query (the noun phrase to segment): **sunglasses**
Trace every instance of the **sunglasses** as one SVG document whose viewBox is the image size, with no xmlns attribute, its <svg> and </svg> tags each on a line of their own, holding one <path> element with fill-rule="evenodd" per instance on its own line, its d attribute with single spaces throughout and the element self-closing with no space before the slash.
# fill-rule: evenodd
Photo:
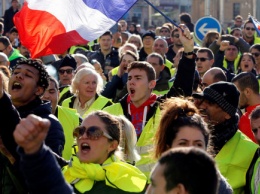
<svg viewBox="0 0 260 194">
<path fill-rule="evenodd" d="M 177 35 L 173 35 L 173 37 L 178 38 L 180 37 L 179 34 L 175 34 Z"/>
<path fill-rule="evenodd" d="M 93 140 L 97 140 L 103 136 L 109 139 L 109 140 L 113 140 L 113 139 L 109 134 L 105 132 L 100 128 L 96 126 L 92 126 L 88 128 L 87 128 L 83 126 L 78 126 L 80 127 L 75 128 L 73 132 L 73 137 L 79 138 L 83 136 L 86 133 L 88 139 Z"/>
<path fill-rule="evenodd" d="M 71 73 L 75 71 L 72 69 L 67 69 L 65 70 L 59 70 L 60 75 L 61 74 L 64 74 L 66 72 L 68 74 L 73 74 Z"/>
<path fill-rule="evenodd" d="M 197 57 L 195 60 L 195 61 L 199 61 L 200 59 L 201 62 L 205 62 L 207 60 L 211 60 L 208 58 L 200 57 L 202 58 Z"/>
<path fill-rule="evenodd" d="M 256 57 L 260 56 L 260 53 L 251 53 L 252 55 Z"/>
<path fill-rule="evenodd" d="M 255 31 L 255 28 L 246 27 L 245 29 L 248 30 Z"/>
</svg>

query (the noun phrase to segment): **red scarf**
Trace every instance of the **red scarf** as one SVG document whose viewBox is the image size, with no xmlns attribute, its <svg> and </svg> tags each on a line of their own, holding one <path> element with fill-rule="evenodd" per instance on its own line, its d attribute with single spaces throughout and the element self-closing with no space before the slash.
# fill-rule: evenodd
<svg viewBox="0 0 260 194">
<path fill-rule="evenodd" d="M 137 137 L 139 137 L 140 136 L 144 126 L 145 126 L 146 122 L 146 118 L 147 114 L 148 113 L 150 109 L 150 105 L 151 105 L 156 101 L 157 97 L 155 94 L 151 94 L 149 98 L 140 106 L 139 107 L 135 107 L 135 106 L 132 102 L 129 95 L 128 94 L 127 100 L 128 106 L 130 103 L 130 111 L 128 110 L 131 116 L 131 121 L 134 126 L 136 130 Z M 144 114 L 145 108 L 146 110 L 145 116 Z M 129 109 L 129 106 L 128 107 Z"/>
</svg>

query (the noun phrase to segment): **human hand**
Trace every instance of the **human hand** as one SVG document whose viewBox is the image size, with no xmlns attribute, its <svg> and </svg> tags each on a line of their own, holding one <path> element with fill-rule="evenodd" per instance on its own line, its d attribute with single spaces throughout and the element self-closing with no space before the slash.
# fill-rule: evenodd
<svg viewBox="0 0 260 194">
<path fill-rule="evenodd" d="M 184 52 L 192 52 L 194 48 L 194 41 L 193 36 L 189 30 L 185 25 L 181 24 L 178 29 L 179 31 L 180 36 L 180 40 L 182 43 L 184 48 Z"/>
<path fill-rule="evenodd" d="M 230 42 L 230 44 L 233 44 L 237 42 L 239 40 L 236 40 L 237 38 L 229 34 L 226 34 L 221 36 L 221 41 L 225 41 L 225 40 Z"/>
<path fill-rule="evenodd" d="M 20 123 L 17 125 L 15 130 L 13 134 L 15 140 L 18 145 L 24 149 L 25 154 L 33 154 L 39 151 L 43 142 L 45 139 L 47 135 L 50 125 L 50 121 L 46 119 L 42 119 L 42 118 L 32 114 L 28 116 L 26 117 L 28 118 L 21 119 Z"/>
<path fill-rule="evenodd" d="M 219 50 L 222 51 L 224 51 L 229 47 L 230 43 L 229 41 L 225 40 L 223 41 L 221 41 Z"/>
</svg>

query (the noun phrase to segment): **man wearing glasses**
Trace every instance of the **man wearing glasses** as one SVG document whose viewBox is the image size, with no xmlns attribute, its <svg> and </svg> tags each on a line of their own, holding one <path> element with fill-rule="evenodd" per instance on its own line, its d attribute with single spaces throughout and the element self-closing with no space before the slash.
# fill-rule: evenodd
<svg viewBox="0 0 260 194">
<path fill-rule="evenodd" d="M 251 47 L 253 44 L 260 43 L 260 38 L 256 37 L 255 36 L 255 28 L 253 22 L 249 20 L 247 20 L 244 25 L 243 32 L 242 30 L 243 34 L 243 38 Z"/>
<path fill-rule="evenodd" d="M 213 53 L 210 49 L 203 47 L 204 48 L 200 48 L 197 52 L 197 56 L 195 60 L 196 62 L 196 68 L 201 78 L 202 78 L 206 71 L 209 70 L 212 66 L 214 62 L 214 57 Z"/>
<path fill-rule="evenodd" d="M 23 58 L 25 58 L 17 49 L 13 48 L 11 43 L 9 39 L 5 36 L 1 36 L 3 37 L 0 37 L 0 52 L 2 52 L 6 54 L 7 55 L 10 62 L 10 68 L 12 68 L 16 65 L 17 61 Z"/>
<path fill-rule="evenodd" d="M 69 88 L 70 88 L 71 82 L 75 74 L 75 70 L 77 65 L 76 60 L 69 54 L 65 56 L 60 62 L 58 73 L 59 75 L 59 79 L 60 89 L 59 87 L 60 92 L 59 105 L 61 104 L 63 100 L 67 98 L 72 96 L 72 95 Z"/>
</svg>

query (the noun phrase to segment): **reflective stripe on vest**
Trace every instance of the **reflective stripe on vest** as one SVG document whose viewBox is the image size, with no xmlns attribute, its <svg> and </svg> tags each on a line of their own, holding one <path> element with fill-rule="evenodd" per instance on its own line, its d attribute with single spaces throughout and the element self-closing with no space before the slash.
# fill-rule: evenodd
<svg viewBox="0 0 260 194">
<path fill-rule="evenodd" d="M 244 188 L 246 184 L 246 174 L 252 160 L 256 151 L 258 146 L 243 134 L 239 131 L 237 131 L 235 135 L 228 141 L 220 151 L 215 158 L 215 160 L 219 169 L 221 173 L 227 180 L 231 186 L 234 194 L 239 194 L 243 193 Z"/>
</svg>

